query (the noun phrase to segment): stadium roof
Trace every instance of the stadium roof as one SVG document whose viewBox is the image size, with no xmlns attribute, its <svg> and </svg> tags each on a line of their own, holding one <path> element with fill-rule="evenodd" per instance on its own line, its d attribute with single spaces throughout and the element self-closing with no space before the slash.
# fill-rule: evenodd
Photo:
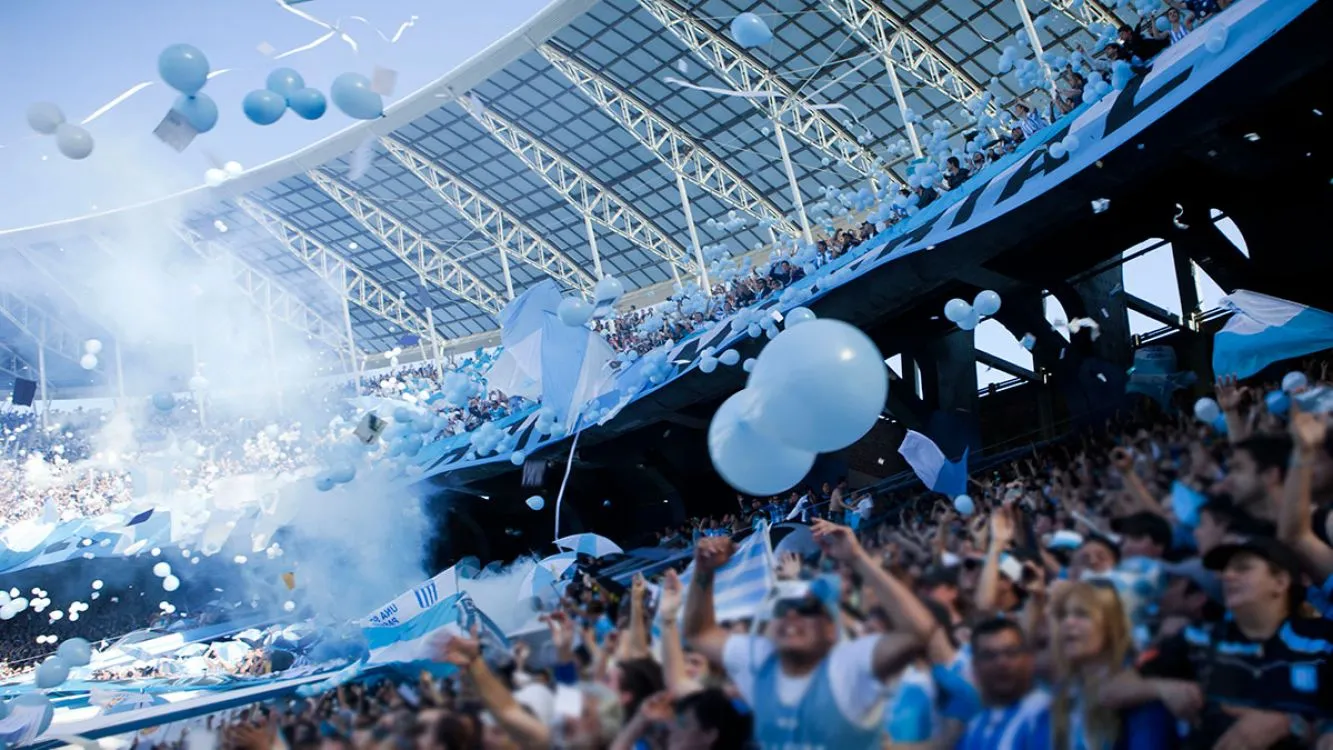
<svg viewBox="0 0 1333 750">
<path fill-rule="evenodd" d="M 988 88 L 1002 105 L 1027 92 L 997 70 L 1001 51 L 1024 29 L 1016 0 L 779 0 L 773 8 L 739 0 L 561 0 L 451 73 L 391 106 L 384 115 L 210 189 L 201 187 L 155 203 L 56 223 L 0 232 L 0 248 L 29 251 L 57 243 L 67 253 L 117 253 L 118 232 L 131 218 L 159 217 L 187 257 L 220 259 L 260 305 L 331 347 L 343 342 L 340 291 L 348 288 L 356 346 L 362 353 L 389 350 L 406 334 L 426 335 L 427 301 L 439 336 L 448 342 L 494 330 L 497 312 L 509 297 L 505 264 L 515 293 L 550 275 L 566 289 L 590 289 L 596 274 L 587 232 L 593 231 L 603 270 L 621 278 L 630 290 L 693 274 L 697 264 L 677 182 L 685 184 L 701 244 L 727 241 L 735 250 L 770 241 L 755 219 L 768 217 L 780 234 L 799 231 L 770 116 L 779 107 L 796 176 L 807 201 L 827 186 L 869 185 L 872 160 L 906 137 L 885 59 L 894 61 L 908 108 L 921 116 L 924 127 L 941 118 L 954 133 L 966 127 L 961 102 Z M 78 308 L 77 262 L 40 267 L 24 260 L 54 282 L 37 295 L 6 294 L 0 301 L 0 369 L 33 362 L 42 325 L 57 364 L 77 361 L 79 339 L 114 335 Z M 1115 17 L 1092 0 L 1032 1 L 1028 5 L 1046 49 L 1064 56 L 1096 39 L 1089 28 Z M 729 38 L 728 23 L 743 11 L 759 11 L 773 29 L 775 40 L 763 47 L 743 51 Z M 748 229 L 733 233 L 708 225 L 736 209 L 749 218 Z M 689 88 L 678 81 L 701 87 L 777 94 L 745 97 Z"/>
</svg>

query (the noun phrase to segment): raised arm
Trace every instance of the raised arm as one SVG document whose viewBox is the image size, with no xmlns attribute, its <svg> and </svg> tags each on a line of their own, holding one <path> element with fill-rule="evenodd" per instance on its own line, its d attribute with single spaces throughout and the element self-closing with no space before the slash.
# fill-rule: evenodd
<svg viewBox="0 0 1333 750">
<path fill-rule="evenodd" d="M 1302 412 L 1293 403 L 1290 430 L 1293 440 L 1293 450 L 1286 479 L 1278 523 L 1278 538 L 1297 552 L 1308 572 L 1320 583 L 1333 575 L 1333 550 L 1314 534 L 1311 517 L 1311 498 L 1313 475 L 1313 465 L 1327 438 L 1327 416 Z"/>
<path fill-rule="evenodd" d="M 677 700 L 702 689 L 702 685 L 687 676 L 682 638 L 677 621 L 682 603 L 683 587 L 675 570 L 668 570 L 662 581 L 662 588 L 658 610 L 660 618 L 661 637 L 660 641 L 665 685 L 671 698 Z"/>
<path fill-rule="evenodd" d="M 721 665 L 723 652 L 728 634 L 716 621 L 713 594 L 713 581 L 716 570 L 728 561 L 733 551 L 733 543 L 729 537 L 711 537 L 700 539 L 695 548 L 695 559 L 693 575 L 688 589 L 684 620 L 684 634 L 691 647 L 717 665 Z"/>
<path fill-rule="evenodd" d="M 1009 509 L 1005 506 L 1000 506 L 992 512 L 990 520 L 990 540 L 982 570 L 979 577 L 975 594 L 975 604 L 978 610 L 985 613 L 994 612 L 998 595 L 999 577 L 999 557 L 1007 548 L 1015 532 L 1014 523 Z"/>
<path fill-rule="evenodd" d="M 542 721 L 522 708 L 507 687 L 494 675 L 481 657 L 481 646 L 474 633 L 473 637 L 453 636 L 437 644 L 437 659 L 456 665 L 472 679 L 483 703 L 499 724 L 523 750 L 545 750 L 551 747 L 550 731 Z"/>
<path fill-rule="evenodd" d="M 646 624 L 646 609 L 645 602 L 647 590 L 646 583 L 641 574 L 636 574 L 633 579 L 631 589 L 631 611 L 628 637 L 622 640 L 617 658 L 621 660 L 650 657 L 649 639 Z"/>
</svg>

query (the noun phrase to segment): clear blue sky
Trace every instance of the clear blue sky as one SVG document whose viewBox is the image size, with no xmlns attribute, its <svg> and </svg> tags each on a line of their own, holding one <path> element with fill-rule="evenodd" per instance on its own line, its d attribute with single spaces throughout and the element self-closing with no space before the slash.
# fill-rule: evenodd
<svg viewBox="0 0 1333 750">
<path fill-rule="evenodd" d="M 0 3 L 0 143 L 0 227 L 10 228 L 69 217 L 201 184 L 212 157 L 252 167 L 276 159 L 354 124 L 334 108 L 319 121 L 309 123 L 288 113 L 277 124 L 261 128 L 246 121 L 239 107 L 245 92 L 262 87 L 269 70 L 286 64 L 302 73 L 309 85 L 326 91 L 333 78 L 350 70 L 370 75 L 376 64 L 400 72 L 395 97 L 402 97 L 438 78 L 533 16 L 549 0 L 507 0 L 485 3 L 408 0 L 315 0 L 294 6 L 331 24 L 341 17 L 343 29 L 360 45 L 359 55 L 338 38 L 275 63 L 257 51 L 264 42 L 281 52 L 312 42 L 326 31 L 284 10 L 275 0 L 18 0 Z M 237 69 L 211 80 L 205 89 L 221 109 L 219 125 L 180 155 L 156 140 L 151 132 L 174 102 L 175 93 L 157 80 L 156 59 L 162 48 L 183 41 L 204 50 L 213 69 Z M 84 162 L 71 162 L 59 154 L 53 137 L 36 136 L 26 125 L 24 113 L 31 103 L 51 100 L 62 108 L 68 120 L 78 122 L 127 89 L 143 81 L 157 82 L 87 126 L 96 141 L 95 152 Z M 394 45 L 381 40 L 376 28 L 389 37 L 414 14 L 419 18 Z M 348 19 L 359 14 L 375 27 Z"/>
</svg>

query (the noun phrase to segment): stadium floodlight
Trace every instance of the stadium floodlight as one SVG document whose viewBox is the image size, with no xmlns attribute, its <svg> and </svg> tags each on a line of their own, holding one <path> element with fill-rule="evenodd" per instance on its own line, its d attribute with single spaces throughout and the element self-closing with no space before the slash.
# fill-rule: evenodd
<svg viewBox="0 0 1333 750">
<path fill-rule="evenodd" d="M 628 201 L 594 178 L 585 170 L 529 132 L 469 95 L 457 98 L 457 102 L 485 130 L 577 210 L 585 218 L 585 226 L 594 221 L 628 240 L 648 253 L 664 260 L 673 268 L 673 274 L 696 275 L 696 270 L 685 248 L 660 229 Z M 596 251 L 595 241 L 589 233 L 593 250 L 595 274 L 600 275 L 601 263 Z"/>
<path fill-rule="evenodd" d="M 270 209 L 242 196 L 234 199 L 236 205 L 252 219 L 263 227 L 285 248 L 319 277 L 344 294 L 346 300 L 397 327 L 424 337 L 430 335 L 430 329 L 422 316 L 409 308 L 397 295 L 381 286 L 358 267 L 288 220 Z"/>
<path fill-rule="evenodd" d="M 312 170 L 306 173 L 310 179 L 380 241 L 384 247 L 400 259 L 420 277 L 488 313 L 497 315 L 506 303 L 505 298 L 478 276 L 426 237 L 386 210 L 340 180 L 321 170 Z M 437 265 L 431 265 L 438 259 L 442 261 Z"/>
<path fill-rule="evenodd" d="M 602 112 L 622 127 L 675 174 L 698 186 L 727 205 L 757 219 L 771 222 L 777 231 L 795 237 L 801 231 L 785 216 L 780 208 L 751 183 L 680 128 L 658 114 L 649 106 L 602 74 L 578 60 L 567 51 L 547 42 L 538 48 L 539 53 L 569 80 Z"/>
<path fill-rule="evenodd" d="M 756 58 L 672 0 L 638 0 L 640 5 L 679 40 L 690 51 L 736 90 L 747 93 L 746 99 L 770 120 L 782 122 L 785 114 L 790 114 L 790 123 L 783 124 L 793 135 L 826 155 L 843 161 L 853 170 L 865 177 L 872 177 L 880 171 L 873 154 L 858 142 L 857 137 L 827 113 L 827 108 L 813 103 Z"/>
<path fill-rule="evenodd" d="M 454 209 L 469 226 L 493 243 L 500 253 L 535 268 L 569 288 L 590 292 L 595 284 L 595 279 L 535 230 L 439 162 L 400 140 L 383 136 L 380 140 L 389 153 L 426 185 L 447 205 Z"/>
</svg>

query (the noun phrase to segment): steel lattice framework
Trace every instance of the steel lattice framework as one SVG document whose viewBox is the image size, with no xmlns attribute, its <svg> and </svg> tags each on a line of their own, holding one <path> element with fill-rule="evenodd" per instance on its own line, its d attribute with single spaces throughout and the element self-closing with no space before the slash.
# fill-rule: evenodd
<svg viewBox="0 0 1333 750">
<path fill-rule="evenodd" d="M 862 176 L 870 177 L 880 172 L 873 154 L 859 144 L 856 137 L 822 109 L 805 98 L 770 69 L 683 8 L 671 0 L 638 0 L 640 5 L 711 69 L 739 91 L 762 93 L 767 95 L 747 99 L 769 119 L 780 120 L 784 113 L 791 113 L 791 133 L 811 146 L 832 157 L 842 160 Z"/>
<path fill-rule="evenodd" d="M 8 320 L 21 331 L 47 350 L 77 364 L 83 353 L 82 339 L 57 319 L 34 305 L 8 291 L 0 290 L 0 315 Z"/>
<path fill-rule="evenodd" d="M 235 198 L 235 204 L 253 220 L 264 228 L 290 252 L 313 272 L 337 290 L 345 290 L 346 299 L 372 314 L 406 330 L 425 337 L 430 335 L 430 330 L 422 316 L 407 307 L 400 298 L 385 289 L 353 264 L 278 214 L 244 197 Z"/>
<path fill-rule="evenodd" d="M 242 261 L 222 245 L 207 238 L 197 231 L 183 224 L 173 223 L 172 229 L 179 238 L 198 255 L 206 261 L 225 265 L 226 271 L 240 290 L 265 316 L 289 326 L 312 340 L 317 340 L 339 354 L 350 352 L 349 344 L 338 326 L 330 322 L 270 277 Z"/>
<path fill-rule="evenodd" d="M 444 203 L 452 208 L 474 229 L 490 240 L 502 252 L 516 260 L 530 265 L 570 288 L 590 292 L 595 284 L 593 277 L 542 237 L 539 233 L 503 208 L 460 177 L 420 151 L 393 137 L 384 137 L 379 140 L 389 153 L 431 189 Z"/>
<path fill-rule="evenodd" d="M 498 314 L 506 302 L 504 297 L 455 258 L 444 251 L 440 247 L 384 209 L 337 179 L 320 170 L 311 170 L 306 174 L 314 183 L 368 230 L 390 251 L 410 267 L 418 276 L 489 313 Z"/>
<path fill-rule="evenodd" d="M 697 275 L 697 270 L 683 246 L 671 238 L 629 203 L 575 164 L 528 132 L 481 103 L 471 96 L 463 96 L 457 101 L 483 128 L 584 216 L 625 238 L 649 253 L 663 259 L 685 276 Z"/>
<path fill-rule="evenodd" d="M 621 126 L 674 173 L 695 184 L 725 203 L 758 219 L 772 221 L 776 229 L 790 236 L 796 236 L 800 230 L 785 216 L 780 208 L 734 170 L 729 167 L 681 129 L 659 115 L 633 95 L 551 43 L 539 47 L 539 53 L 568 79 L 605 114 Z"/>
<path fill-rule="evenodd" d="M 1101 25 L 1109 25 L 1113 28 L 1118 27 L 1121 21 L 1113 12 L 1095 0 L 1045 0 L 1046 4 L 1069 18 L 1077 24 L 1095 35 L 1094 26 Z"/>
<path fill-rule="evenodd" d="M 825 4 L 842 23 L 860 40 L 882 57 L 886 63 L 893 62 L 897 68 L 910 73 L 951 100 L 965 106 L 984 93 L 982 86 L 934 46 L 910 28 L 910 26 L 877 0 L 823 0 Z"/>
</svg>

